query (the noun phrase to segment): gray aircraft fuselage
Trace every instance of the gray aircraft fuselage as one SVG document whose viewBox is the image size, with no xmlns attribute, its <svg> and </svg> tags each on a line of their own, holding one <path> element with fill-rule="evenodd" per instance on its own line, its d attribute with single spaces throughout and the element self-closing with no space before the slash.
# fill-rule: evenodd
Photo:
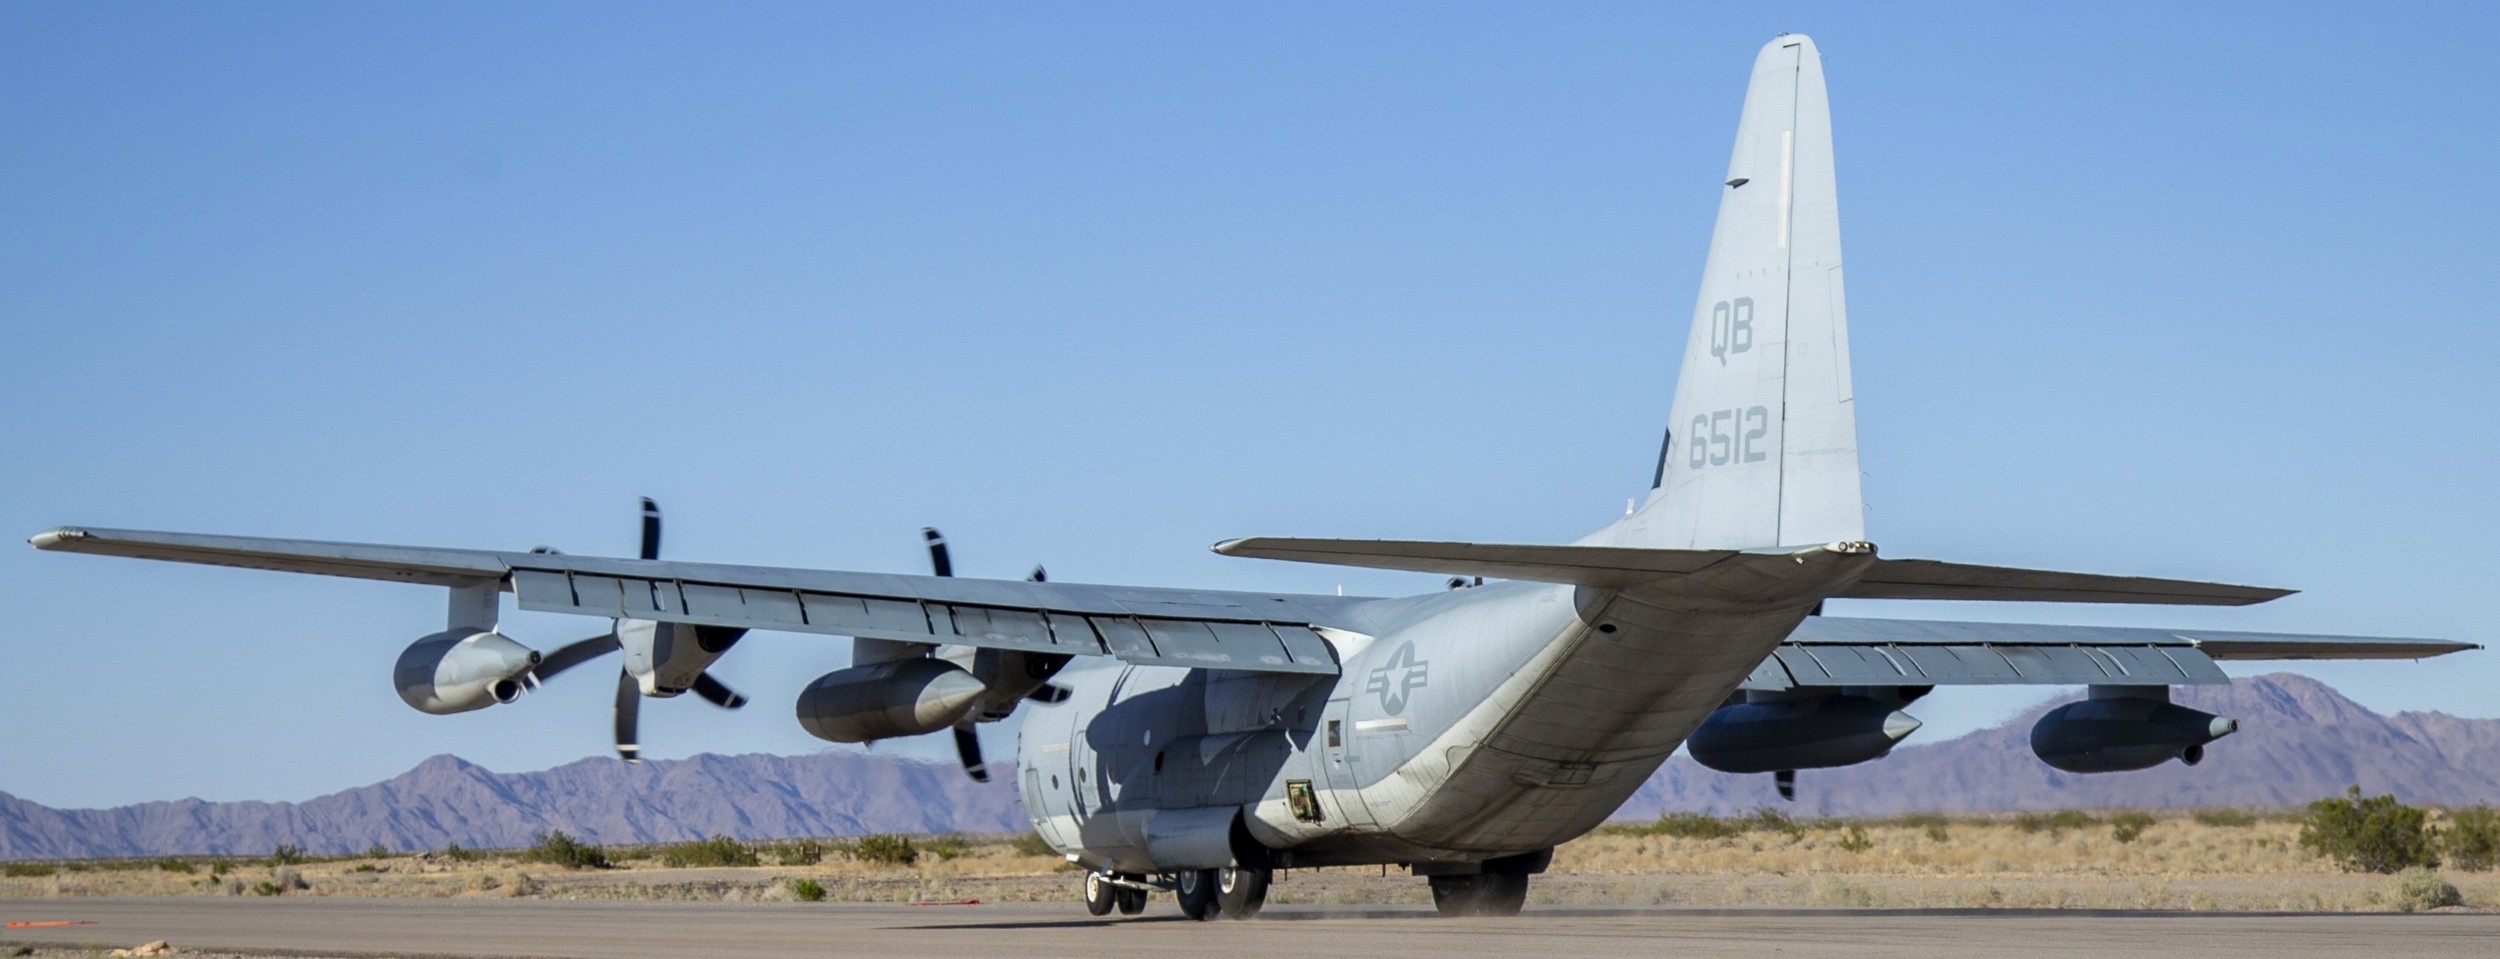
<svg viewBox="0 0 2500 959">
<path fill-rule="evenodd" d="M 1021 729 L 1018 787 L 1040 834 L 1092 868 L 1152 870 L 1155 817 L 1177 810 L 1241 810 L 1252 837 L 1298 866 L 1469 861 L 1542 850 L 1589 831 L 1611 814 L 1800 622 L 1829 586 L 1848 581 L 1858 564 L 1853 554 L 1811 549 L 1793 564 L 1800 577 L 1742 602 L 1514 581 L 1351 605 L 1333 626 L 1344 669 L 1335 677 L 1240 673 L 1148 666 L 1070 672 L 1061 679 L 1075 694 L 1061 706 L 1036 708 Z M 1312 799 L 1297 813 L 1291 794 L 1307 782 Z"/>
</svg>

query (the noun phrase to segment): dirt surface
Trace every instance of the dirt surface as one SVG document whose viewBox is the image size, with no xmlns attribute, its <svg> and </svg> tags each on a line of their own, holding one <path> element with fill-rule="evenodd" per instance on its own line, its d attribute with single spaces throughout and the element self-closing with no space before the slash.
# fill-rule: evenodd
<svg viewBox="0 0 2500 959">
<path fill-rule="evenodd" d="M 10 919 L 95 919 L 94 926 L 0 929 L 0 955 L 29 943 L 39 957 L 96 955 L 161 937 L 190 955 L 367 958 L 381 956 L 677 957 L 1077 955 L 1163 959 L 1183 954 L 1334 956 L 1566 955 L 1594 959 L 1687 955 L 1944 959 L 2031 955 L 2125 959 L 2177 956 L 2287 958 L 2401 954 L 2410 959 L 2488 957 L 2500 951 L 2500 913 L 2280 914 L 1991 910 L 1983 911 L 1609 909 L 1534 907 L 1516 919 L 1446 920 L 1414 907 L 1284 906 L 1249 921 L 1188 922 L 1166 902 L 1133 919 L 1094 920 L 1073 903 L 922 907 L 882 904 L 184 897 L 163 899 L 0 900 L 0 916 Z"/>
</svg>

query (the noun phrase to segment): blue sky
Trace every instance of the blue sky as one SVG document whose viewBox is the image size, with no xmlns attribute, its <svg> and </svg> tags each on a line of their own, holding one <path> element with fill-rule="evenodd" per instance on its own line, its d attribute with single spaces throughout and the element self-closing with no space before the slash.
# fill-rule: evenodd
<svg viewBox="0 0 2500 959">
<path fill-rule="evenodd" d="M 1043 561 L 1063 580 L 1392 594 L 1434 588 L 1435 578 L 1216 558 L 1208 543 L 1254 533 L 1563 542 L 1614 517 L 1650 475 L 1680 342 L 1751 57 L 1778 30 L 1812 33 L 1825 53 L 1834 112 L 1870 533 L 1888 555 L 2262 583 L 2306 592 L 2253 610 L 1849 603 L 1856 614 L 2447 636 L 2487 642 L 2499 536 L 2492 109 L 2500 18 L 2489 5 L 1750 5 L 1284 6 L 7 5 L 0 30 L 0 528 L 21 536 L 60 523 L 599 553 L 631 550 L 636 495 L 664 502 L 674 558 L 917 572 L 920 525 L 945 527 L 966 575 L 1014 576 Z M 386 677 L 399 647 L 441 622 L 438 590 L 0 548 L 0 590 L 17 614 L 0 676 L 0 790 L 60 806 L 181 797 L 298 799 L 390 776 L 439 751 L 518 771 L 604 751 L 607 683 L 562 682 L 516 707 L 435 719 L 399 704 Z M 816 750 L 787 712 L 798 687 L 847 659 L 841 640 L 774 634 L 742 646 L 719 674 L 762 700 L 737 715 L 666 701 L 644 713 L 650 753 Z M 2500 653 L 2420 663 L 2299 666 L 2377 707 L 2499 716 Z M 1939 693 L 1920 740 L 1972 729 L 2050 692 Z M 545 648 L 600 627 L 577 618 L 508 615 L 508 631 Z"/>
</svg>

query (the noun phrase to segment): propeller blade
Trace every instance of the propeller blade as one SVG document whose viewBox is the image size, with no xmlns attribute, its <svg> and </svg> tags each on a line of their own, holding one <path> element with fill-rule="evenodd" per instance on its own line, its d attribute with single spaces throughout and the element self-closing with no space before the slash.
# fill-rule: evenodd
<svg viewBox="0 0 2500 959">
<path fill-rule="evenodd" d="M 953 727 L 953 734 L 960 761 L 968 775 L 976 782 L 988 782 L 989 778 L 975 726 L 969 722 Z"/>
<path fill-rule="evenodd" d="M 934 574 L 939 577 L 952 577 L 953 571 L 950 556 L 945 539 L 938 529 L 930 527 L 923 530 Z"/>
<path fill-rule="evenodd" d="M 642 511 L 641 540 L 639 556 L 645 560 L 655 560 L 659 558 L 661 535 L 661 521 L 659 509 L 652 498 L 644 497 L 641 499 Z"/>
<path fill-rule="evenodd" d="M 698 675 L 692 687 L 692 691 L 708 702 L 723 709 L 735 710 L 746 704 L 749 700 L 706 672 Z"/>
<path fill-rule="evenodd" d="M 1057 704 L 1065 701 L 1073 694 L 1069 688 L 1052 683 L 1045 683 L 1026 696 L 1028 700 L 1046 704 Z"/>
<path fill-rule="evenodd" d="M 545 654 L 533 672 L 538 681 L 543 682 L 575 666 L 620 648 L 616 633 L 611 632 L 572 643 Z"/>
<path fill-rule="evenodd" d="M 630 672 L 620 670 L 613 717 L 616 749 L 621 759 L 630 764 L 639 764 L 638 711 L 642 697 L 640 687 Z"/>
<path fill-rule="evenodd" d="M 1047 581 L 1047 575 L 1046 570 L 1042 565 L 1037 565 L 1027 577 L 1028 581 L 1038 583 Z"/>
</svg>

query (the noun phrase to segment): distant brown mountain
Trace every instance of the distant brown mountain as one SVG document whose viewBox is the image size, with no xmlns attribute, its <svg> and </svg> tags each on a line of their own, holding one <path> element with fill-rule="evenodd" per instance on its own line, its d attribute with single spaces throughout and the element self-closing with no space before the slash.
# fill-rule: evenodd
<svg viewBox="0 0 2500 959">
<path fill-rule="evenodd" d="M 537 832 L 557 828 L 597 844 L 675 841 L 724 834 L 743 838 L 854 835 L 876 832 L 1017 831 L 1027 828 L 1010 784 L 975 784 L 956 767 L 851 752 L 800 756 L 705 756 L 632 765 L 596 757 L 538 772 L 498 774 L 448 755 L 436 756 L 394 779 L 297 803 L 172 801 L 93 810 L 56 810 L 0 793 L 0 860 L 196 853 L 265 854 L 282 842 L 316 853 L 360 852 L 377 842 L 396 850 L 439 849 L 450 843 L 487 848 L 527 845 Z"/>
<path fill-rule="evenodd" d="M 1011 785 L 973 783 L 955 766 L 848 752 L 791 757 L 706 755 L 633 767 L 601 756 L 538 772 L 500 774 L 441 755 L 394 779 L 298 803 L 174 801 L 96 810 L 55 810 L 0 793 L 0 860 L 195 853 L 264 854 L 282 842 L 328 853 L 360 851 L 375 843 L 400 850 L 524 845 L 541 830 L 560 829 L 599 844 L 671 841 L 722 834 L 751 839 L 895 832 L 1009 832 L 1027 828 Z M 2350 783 L 2417 803 L 2500 802 L 2500 720 L 2462 719 L 2436 713 L 2375 714 L 2307 677 L 2277 673 L 2218 688 L 2182 688 L 2180 703 L 2243 721 L 2242 731 L 2215 744 L 2198 768 L 2169 764 L 2144 772 L 2081 776 L 2053 771 L 2030 755 L 2026 732 L 2040 711 L 1955 740 L 1903 748 L 1872 764 L 1800 774 L 1799 812 L 1872 816 L 1912 810 L 1983 810 L 2296 804 L 2340 793 Z M 1680 757 L 1669 762 L 1617 815 L 1644 819 L 1666 809 L 1739 811 L 1778 804 L 1768 776 L 1712 773 Z"/>
<path fill-rule="evenodd" d="M 1772 805 L 1834 815 L 1878 815 L 1917 810 L 1964 811 L 2123 807 L 2284 806 L 2342 794 L 2350 784 L 2415 803 L 2464 804 L 2500 801 L 2500 719 L 2465 719 L 2438 713 L 2376 714 L 2309 677 L 2279 673 L 2240 680 L 2228 686 L 2175 688 L 2174 702 L 2242 722 L 2240 731 L 2209 746 L 2205 760 L 2193 768 L 2174 762 L 2141 772 L 2083 775 L 2060 772 L 2038 761 L 2028 749 L 2029 728 L 2054 703 L 1990 729 L 1935 744 L 1903 746 L 1882 760 L 1842 769 L 1802 771 L 1795 805 L 1779 803 L 1768 775 L 1740 776 L 1709 771 L 1681 755 L 1671 760 L 1618 812 L 1618 818 L 1649 818 L 1666 809 L 1740 811 Z"/>
</svg>

